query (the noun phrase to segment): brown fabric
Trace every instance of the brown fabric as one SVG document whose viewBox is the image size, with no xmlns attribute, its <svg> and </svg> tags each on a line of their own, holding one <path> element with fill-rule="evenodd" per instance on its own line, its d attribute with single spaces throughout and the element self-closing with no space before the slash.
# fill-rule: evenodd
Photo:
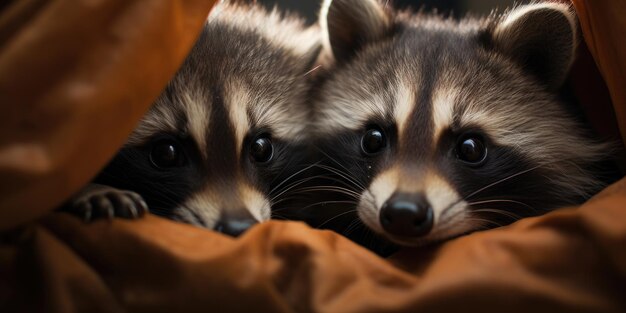
<svg viewBox="0 0 626 313">
<path fill-rule="evenodd" d="M 624 88 L 626 81 L 626 43 L 623 38 L 626 31 L 626 2 L 622 1 L 600 0 L 573 0 L 573 4 L 578 14 L 585 40 L 595 60 L 597 65 L 605 80 L 614 103 L 614 107 L 623 140 L 626 140 L 626 88 Z"/>
<path fill-rule="evenodd" d="M 103 221 L 86 226 L 73 217 L 57 214 L 25 228 L 1 250 L 2 268 L 10 268 L 11 305 L 25 311 L 93 312 L 126 309 L 133 312 L 446 312 L 467 311 L 496 312 L 623 312 L 626 307 L 626 209 L 626 180 L 610 188 L 595 200 L 577 210 L 567 209 L 539 218 L 527 219 L 510 227 L 471 235 L 450 242 L 437 249 L 404 251 L 396 255 L 390 263 L 373 255 L 334 233 L 314 230 L 298 223 L 271 222 L 254 228 L 237 241 L 212 232 L 152 217 L 139 221 Z"/>
<path fill-rule="evenodd" d="M 102 221 L 88 225 L 61 213 L 45 214 L 95 172 L 114 151 L 182 59 L 212 1 L 90 1 L 86 0 L 28 1 L 15 1 L 0 17 L 0 106 L 10 114 L 0 116 L 0 229 L 13 229 L 0 234 L 0 312 L 431 312 L 626 312 L 626 180 L 619 182 L 582 207 L 557 211 L 538 218 L 526 219 L 508 227 L 477 233 L 426 249 L 405 249 L 386 261 L 331 232 L 314 230 L 295 222 L 271 222 L 256 227 L 237 240 L 208 231 L 150 216 L 140 221 Z M 626 43 L 622 37 L 626 15 L 625 5 L 612 0 L 576 1 L 575 5 L 580 14 L 586 39 L 612 95 L 617 121 L 624 131 L 626 100 L 623 93 Z M 601 97 L 587 96 L 586 108 L 601 107 Z M 584 80 L 593 76 L 577 75 Z"/>
<path fill-rule="evenodd" d="M 0 15 L 0 104 L 3 110 L 0 119 L 0 230 L 5 230 L 40 216 L 51 210 L 88 181 L 115 152 L 179 66 L 193 43 L 214 0 L 163 0 L 145 1 L 113 0 L 101 1 L 79 0 L 18 0 L 8 5 Z"/>
</svg>

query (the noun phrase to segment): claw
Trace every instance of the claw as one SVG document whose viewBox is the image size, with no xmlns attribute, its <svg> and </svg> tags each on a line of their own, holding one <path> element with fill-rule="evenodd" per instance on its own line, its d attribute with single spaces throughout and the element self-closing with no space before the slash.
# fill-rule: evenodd
<svg viewBox="0 0 626 313">
<path fill-rule="evenodd" d="M 132 198 L 135 204 L 135 208 L 137 215 L 137 217 L 141 217 L 145 215 L 148 210 L 148 206 L 147 204 L 142 197 L 138 195 L 133 193 L 129 193 L 128 195 Z"/>
<path fill-rule="evenodd" d="M 132 199 L 126 199 L 126 203 L 125 207 L 130 214 L 133 219 L 134 219 L 138 218 L 139 214 L 138 214 L 135 201 Z"/>
<path fill-rule="evenodd" d="M 101 185 L 92 184 L 85 188 L 65 209 L 67 211 L 82 218 L 86 222 L 91 222 L 99 218 L 105 218 L 111 220 L 117 217 L 136 219 L 144 215 L 148 210 L 148 206 L 141 196 L 133 192 L 129 191 L 118 190 L 112 187 Z"/>
<path fill-rule="evenodd" d="M 147 203 L 142 199 L 141 198 L 139 202 L 140 206 L 141 210 L 140 209 L 139 215 L 140 217 L 145 215 L 148 211 L 149 210 L 148 207 Z"/>
</svg>

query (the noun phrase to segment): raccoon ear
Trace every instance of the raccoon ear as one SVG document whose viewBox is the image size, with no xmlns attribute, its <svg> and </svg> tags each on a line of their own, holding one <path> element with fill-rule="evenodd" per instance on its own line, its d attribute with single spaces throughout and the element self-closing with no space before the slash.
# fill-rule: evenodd
<svg viewBox="0 0 626 313">
<path fill-rule="evenodd" d="M 494 28 L 492 38 L 495 49 L 509 56 L 553 90 L 560 88 L 564 82 L 575 55 L 575 49 L 577 45 L 577 31 L 575 14 L 569 5 L 555 3 L 541 3 L 518 7 L 503 18 Z"/>
<path fill-rule="evenodd" d="M 355 53 L 367 43 L 383 38 L 391 29 L 391 17 L 383 5 L 376 0 L 324 0 L 320 17 L 320 23 L 325 37 L 325 44 L 332 54 L 335 60 L 339 62 L 344 62 L 351 58 Z"/>
</svg>

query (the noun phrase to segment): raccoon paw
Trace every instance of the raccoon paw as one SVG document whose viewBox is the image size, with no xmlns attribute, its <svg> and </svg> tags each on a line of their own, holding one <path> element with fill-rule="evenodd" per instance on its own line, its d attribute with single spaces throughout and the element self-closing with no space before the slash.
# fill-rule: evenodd
<svg viewBox="0 0 626 313">
<path fill-rule="evenodd" d="M 115 217 L 134 219 L 140 218 L 148 212 L 148 206 L 140 195 L 132 191 L 120 190 L 107 186 L 91 184 L 87 187 L 76 196 L 66 207 L 65 211 L 77 216 L 88 222 L 105 217 L 111 219 Z"/>
</svg>

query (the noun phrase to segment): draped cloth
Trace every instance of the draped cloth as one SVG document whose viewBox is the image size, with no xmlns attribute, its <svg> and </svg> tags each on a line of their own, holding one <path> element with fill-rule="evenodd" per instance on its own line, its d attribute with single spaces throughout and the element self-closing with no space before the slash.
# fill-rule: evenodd
<svg viewBox="0 0 626 313">
<path fill-rule="evenodd" d="M 332 232 L 312 229 L 301 223 L 272 221 L 255 227 L 238 239 L 152 216 L 135 221 L 119 220 L 88 223 L 52 210 L 88 181 L 109 160 L 174 73 L 190 49 L 214 1 L 198 0 L 164 0 L 144 1 L 122 0 L 15 0 L 0 5 L 0 187 L 0 312 L 393 312 L 626 312 L 626 181 L 617 182 L 580 207 L 558 210 L 540 217 L 525 219 L 506 227 L 476 233 L 425 249 L 405 249 L 385 260 Z M 599 133 L 626 139 L 626 15 L 626 2 L 610 0 L 575 0 L 585 43 L 569 82 Z"/>
</svg>

